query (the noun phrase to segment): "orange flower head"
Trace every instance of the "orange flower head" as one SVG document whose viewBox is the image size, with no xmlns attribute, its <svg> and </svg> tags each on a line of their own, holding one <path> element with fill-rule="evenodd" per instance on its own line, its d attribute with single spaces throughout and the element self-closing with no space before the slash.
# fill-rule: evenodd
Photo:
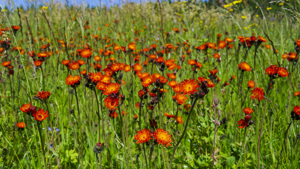
<svg viewBox="0 0 300 169">
<path fill-rule="evenodd" d="M 190 65 L 195 65 L 197 63 L 196 60 L 189 60 L 188 63 Z"/>
<path fill-rule="evenodd" d="M 115 72 L 116 72 L 120 70 L 120 66 L 122 66 L 118 63 L 114 63 L 113 65 L 112 63 L 111 70 Z"/>
<path fill-rule="evenodd" d="M 220 41 L 218 45 L 219 50 L 220 49 L 224 49 L 227 45 L 226 41 Z"/>
<path fill-rule="evenodd" d="M 214 58 L 219 59 L 221 57 L 219 53 L 215 53 L 213 56 Z"/>
<path fill-rule="evenodd" d="M 178 123 L 183 124 L 183 120 L 180 116 L 176 116 L 175 119 Z"/>
<path fill-rule="evenodd" d="M 248 125 L 249 125 L 247 121 L 243 119 L 239 120 L 241 121 L 238 121 L 239 128 L 243 129 L 244 127 L 248 127 Z"/>
<path fill-rule="evenodd" d="M 135 72 L 139 72 L 142 71 L 143 68 L 142 65 L 141 65 L 138 63 L 136 63 L 133 67 Z"/>
<path fill-rule="evenodd" d="M 264 93 L 263 89 L 258 87 L 259 88 L 256 88 L 253 90 L 252 91 L 251 99 L 258 99 L 258 101 L 260 101 L 264 99 L 264 97 L 265 93 Z"/>
<path fill-rule="evenodd" d="M 115 94 L 117 94 L 118 93 L 121 86 L 120 84 L 116 83 L 110 83 L 108 84 L 107 84 L 104 91 L 103 92 L 104 95 L 110 95 L 114 93 Z"/>
<path fill-rule="evenodd" d="M 20 109 L 22 112 L 27 113 L 34 113 L 36 111 L 36 107 L 34 106 L 29 102 L 28 104 L 23 104 L 23 105 Z"/>
<path fill-rule="evenodd" d="M 48 53 L 44 52 L 43 53 L 39 53 L 36 55 L 40 58 L 45 58 L 49 56 Z"/>
<path fill-rule="evenodd" d="M 147 76 L 142 79 L 142 83 L 143 87 L 147 87 L 151 85 L 153 82 L 153 80 L 151 76 L 149 76 L 151 75 Z"/>
<path fill-rule="evenodd" d="M 72 70 L 76 70 L 80 68 L 80 64 L 77 62 L 74 61 L 68 65 L 68 68 Z"/>
<path fill-rule="evenodd" d="M 35 62 L 34 60 L 34 65 L 37 67 L 41 66 L 43 62 L 40 60 L 36 60 Z"/>
<path fill-rule="evenodd" d="M 174 118 L 175 116 L 168 113 L 165 113 L 163 114 L 169 118 Z"/>
<path fill-rule="evenodd" d="M 128 43 L 128 48 L 133 51 L 136 50 L 136 46 L 135 43 L 130 43 L 129 45 Z"/>
<path fill-rule="evenodd" d="M 254 88 L 255 86 L 255 82 L 251 80 L 249 82 L 248 80 L 247 86 L 248 84 L 248 88 Z"/>
<path fill-rule="evenodd" d="M 167 83 L 168 79 L 163 76 L 160 76 L 159 79 L 160 83 L 165 84 Z"/>
<path fill-rule="evenodd" d="M 169 81 L 168 85 L 173 88 L 174 87 L 178 84 L 177 83 L 176 81 Z"/>
<path fill-rule="evenodd" d="M 101 91 L 105 90 L 106 86 L 106 84 L 101 82 L 98 82 L 96 86 L 98 89 L 99 90 L 103 90 Z"/>
<path fill-rule="evenodd" d="M 247 107 L 242 110 L 246 113 L 245 114 L 249 115 L 253 113 L 253 109 Z"/>
<path fill-rule="evenodd" d="M 294 108 L 294 112 L 298 115 L 300 116 L 300 107 L 299 106 L 295 106 Z"/>
<path fill-rule="evenodd" d="M 277 73 L 280 77 L 285 77 L 289 76 L 289 75 L 288 71 L 284 68 L 283 67 L 279 67 Z"/>
<path fill-rule="evenodd" d="M 96 57 L 95 55 L 94 60 L 98 62 L 101 60 L 101 57 L 97 56 Z"/>
<path fill-rule="evenodd" d="M 300 91 L 298 91 L 294 93 L 294 96 L 300 96 Z"/>
<path fill-rule="evenodd" d="M 16 25 L 14 25 L 10 27 L 15 31 L 18 31 L 21 27 Z"/>
<path fill-rule="evenodd" d="M 174 98 L 174 99 L 178 102 L 176 103 L 180 105 L 185 104 L 186 100 L 188 100 L 188 99 L 185 94 L 183 94 L 177 93 Z"/>
<path fill-rule="evenodd" d="M 12 61 L 6 61 L 2 63 L 2 66 L 6 67 L 10 66 L 11 62 Z"/>
<path fill-rule="evenodd" d="M 269 66 L 265 71 L 266 71 L 266 74 L 270 75 L 268 76 L 273 76 L 277 74 L 278 67 L 276 66 L 278 65 L 273 65 Z"/>
<path fill-rule="evenodd" d="M 298 57 L 297 53 L 293 52 L 290 52 L 288 56 L 288 61 L 297 61 L 299 57 Z"/>
<path fill-rule="evenodd" d="M 111 77 L 109 76 L 104 75 L 100 82 L 107 84 L 109 84 L 111 81 Z"/>
<path fill-rule="evenodd" d="M 79 60 L 77 61 L 81 67 L 83 65 L 86 63 L 82 60 Z"/>
<path fill-rule="evenodd" d="M 115 118 L 117 118 L 118 115 L 115 111 L 110 113 L 110 117 Z"/>
<path fill-rule="evenodd" d="M 101 81 L 103 78 L 103 74 L 100 72 L 96 72 L 94 73 L 90 73 L 89 76 L 92 81 L 92 82 L 96 83 Z"/>
<path fill-rule="evenodd" d="M 264 38 L 260 36 L 258 36 L 259 41 L 263 42 L 267 42 L 268 41 Z"/>
<path fill-rule="evenodd" d="M 125 65 L 124 67 L 124 71 L 127 72 L 129 72 L 131 69 L 130 65 Z"/>
<path fill-rule="evenodd" d="M 48 111 L 45 112 L 45 110 L 40 109 L 35 113 L 33 115 L 34 118 L 35 116 L 35 120 L 36 120 L 40 121 L 40 122 L 44 120 L 49 116 Z"/>
<path fill-rule="evenodd" d="M 87 58 L 91 57 L 92 53 L 93 52 L 89 49 L 83 49 L 80 53 L 81 57 L 86 58 Z"/>
<path fill-rule="evenodd" d="M 183 89 L 181 84 L 178 84 L 174 86 L 173 89 L 175 93 L 178 93 L 183 91 Z"/>
<path fill-rule="evenodd" d="M 110 97 L 106 97 L 104 101 L 106 108 L 108 108 L 110 110 L 116 110 L 117 106 L 118 106 L 119 100 L 118 98 L 113 98 L 109 96 Z"/>
<path fill-rule="evenodd" d="M 212 69 L 214 70 L 210 70 L 208 71 L 212 74 L 210 75 L 214 75 L 219 71 L 217 69 Z"/>
<path fill-rule="evenodd" d="M 247 63 L 245 62 L 243 62 L 239 64 L 238 67 L 238 68 L 243 70 L 244 71 L 251 71 L 252 70 L 251 66 Z"/>
<path fill-rule="evenodd" d="M 62 63 L 63 64 L 66 66 L 68 66 L 70 62 L 70 60 L 63 60 Z"/>
<path fill-rule="evenodd" d="M 80 74 L 85 75 L 87 74 L 87 72 L 85 68 L 83 69 L 85 70 L 80 71 Z"/>
<path fill-rule="evenodd" d="M 137 140 L 136 144 L 142 143 L 149 142 L 149 141 L 151 138 L 151 133 L 149 129 L 144 129 L 139 131 L 138 131 L 136 135 L 134 135 L 135 139 Z"/>
<path fill-rule="evenodd" d="M 185 81 L 181 82 L 182 88 L 183 93 L 186 94 L 193 94 L 198 91 L 199 84 L 195 79 L 191 79 L 189 80 L 183 80 Z"/>
<path fill-rule="evenodd" d="M 173 73 L 167 73 L 167 76 L 171 79 L 176 79 L 176 75 Z"/>
<path fill-rule="evenodd" d="M 21 129 L 24 129 L 26 126 L 27 125 L 23 122 L 19 122 L 18 124 L 17 122 L 17 127 Z"/>
<path fill-rule="evenodd" d="M 74 87 L 80 84 L 81 78 L 81 76 L 77 75 L 74 76 L 70 75 L 65 79 L 67 85 L 71 85 L 69 86 Z"/>
<path fill-rule="evenodd" d="M 47 100 L 50 96 L 52 94 L 48 91 L 40 91 L 42 92 L 38 92 L 36 96 L 37 97 L 43 100 Z"/>
<path fill-rule="evenodd" d="M 171 145 L 170 143 L 172 143 L 173 139 L 172 141 L 171 136 L 168 132 L 163 129 L 156 129 L 156 130 L 153 135 L 153 136 L 156 140 L 158 143 L 159 144 L 160 144 L 167 147 Z"/>
</svg>

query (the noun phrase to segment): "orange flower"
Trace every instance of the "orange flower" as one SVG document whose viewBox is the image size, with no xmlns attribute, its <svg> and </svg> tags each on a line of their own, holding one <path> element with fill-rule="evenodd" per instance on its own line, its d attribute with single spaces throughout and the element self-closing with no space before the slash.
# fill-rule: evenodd
<svg viewBox="0 0 300 169">
<path fill-rule="evenodd" d="M 217 69 L 212 69 L 214 70 L 210 70 L 208 71 L 212 74 L 210 75 L 214 75 L 219 71 Z"/>
<path fill-rule="evenodd" d="M 76 70 L 80 68 L 80 64 L 77 62 L 74 61 L 68 65 L 69 69 L 74 70 Z"/>
<path fill-rule="evenodd" d="M 177 93 L 182 92 L 183 88 L 182 90 L 182 85 L 180 84 L 178 84 L 174 86 L 173 89 L 175 93 Z"/>
<path fill-rule="evenodd" d="M 169 118 L 171 118 L 175 117 L 175 116 L 168 113 L 165 113 L 163 114 Z"/>
<path fill-rule="evenodd" d="M 142 65 L 141 65 L 138 63 L 136 63 L 133 67 L 135 71 L 135 72 L 139 72 L 142 71 L 143 68 Z"/>
<path fill-rule="evenodd" d="M 169 81 L 168 85 L 173 88 L 174 87 L 178 84 L 177 83 L 176 81 Z"/>
<path fill-rule="evenodd" d="M 147 87 L 153 83 L 153 80 L 151 76 L 149 76 L 151 75 L 147 76 L 142 79 L 142 83 L 143 87 Z"/>
<path fill-rule="evenodd" d="M 119 99 L 117 98 L 113 98 L 109 96 L 110 97 L 106 97 L 104 101 L 105 103 L 106 108 L 108 108 L 110 110 L 115 110 L 118 105 L 119 101 Z"/>
<path fill-rule="evenodd" d="M 41 99 L 43 100 L 47 100 L 51 94 L 49 91 L 40 91 L 42 92 L 38 92 L 36 96 Z"/>
<path fill-rule="evenodd" d="M 87 58 L 91 57 L 92 53 L 93 52 L 89 49 L 83 49 L 80 53 L 81 57 L 86 58 Z"/>
<path fill-rule="evenodd" d="M 101 91 L 105 90 L 106 84 L 101 82 L 98 82 L 96 86 L 98 89 L 99 90 L 103 90 Z"/>
<path fill-rule="evenodd" d="M 265 93 L 264 93 L 263 89 L 258 87 L 259 88 L 256 88 L 253 90 L 252 91 L 251 99 L 256 99 L 257 97 L 258 101 L 260 101 L 264 99 L 264 97 Z"/>
<path fill-rule="evenodd" d="M 35 117 L 35 120 L 41 121 L 45 120 L 49 115 L 47 110 L 45 113 L 45 110 L 40 109 L 35 113 L 34 112 L 33 117 Z"/>
<path fill-rule="evenodd" d="M 263 42 L 267 42 L 268 41 L 264 38 L 260 36 L 258 36 L 259 41 Z"/>
<path fill-rule="evenodd" d="M 226 41 L 220 41 L 218 45 L 219 50 L 220 49 L 224 49 L 227 45 Z"/>
<path fill-rule="evenodd" d="M 86 63 L 82 60 L 79 60 L 77 61 L 81 67 L 83 65 Z"/>
<path fill-rule="evenodd" d="M 238 67 L 238 68 L 243 70 L 244 71 L 251 71 L 252 69 L 249 64 L 245 63 L 247 62 L 243 62 L 239 64 Z"/>
<path fill-rule="evenodd" d="M 95 55 L 94 60 L 98 62 L 99 61 L 101 60 L 101 57 L 97 56 L 96 57 Z"/>
<path fill-rule="evenodd" d="M 2 66 L 6 67 L 10 66 L 11 62 L 12 61 L 6 61 L 2 63 Z"/>
<path fill-rule="evenodd" d="M 279 67 L 277 73 L 280 77 L 285 77 L 289 76 L 289 75 L 288 71 L 284 68 L 283 67 Z"/>
<path fill-rule="evenodd" d="M 18 31 L 20 28 L 20 26 L 14 25 L 10 27 L 15 31 Z"/>
<path fill-rule="evenodd" d="M 299 106 L 295 106 L 294 108 L 294 112 L 298 115 L 300 116 L 300 107 Z"/>
<path fill-rule="evenodd" d="M 247 107 L 242 110 L 246 113 L 244 114 L 251 115 L 249 114 L 253 113 L 253 109 Z"/>
<path fill-rule="evenodd" d="M 188 63 L 190 65 L 195 65 L 197 63 L 196 60 L 189 60 Z"/>
<path fill-rule="evenodd" d="M 35 62 L 34 60 L 34 65 L 37 67 L 41 66 L 43 62 L 40 60 L 36 60 Z"/>
<path fill-rule="evenodd" d="M 134 42 L 129 44 L 128 43 L 128 48 L 133 51 L 136 50 L 136 46 Z"/>
<path fill-rule="evenodd" d="M 174 96 L 174 98 L 177 102 L 179 105 L 185 104 L 185 103 L 188 98 L 187 99 L 186 95 L 178 93 Z"/>
<path fill-rule="evenodd" d="M 180 116 L 176 116 L 175 119 L 178 123 L 183 124 L 183 121 L 181 117 Z"/>
<path fill-rule="evenodd" d="M 23 122 L 19 122 L 18 124 L 17 122 L 17 127 L 21 128 L 19 129 L 24 129 L 26 126 L 27 125 Z"/>
<path fill-rule="evenodd" d="M 34 113 L 36 109 L 35 105 L 34 107 L 30 102 L 27 104 L 23 104 L 23 105 L 20 109 L 22 112 L 27 113 Z"/>
<path fill-rule="evenodd" d="M 135 139 L 137 140 L 136 144 L 140 143 L 149 142 L 149 141 L 151 138 L 151 133 L 149 129 L 144 129 L 139 131 L 138 131 L 136 135 L 134 135 Z"/>
<path fill-rule="evenodd" d="M 219 59 L 220 58 L 220 54 L 219 53 L 215 53 L 213 56 L 214 58 Z"/>
<path fill-rule="evenodd" d="M 167 76 L 171 79 L 176 79 L 176 75 L 173 73 L 167 73 Z"/>
<path fill-rule="evenodd" d="M 69 65 L 70 61 L 71 60 L 63 60 L 62 63 L 63 64 L 67 66 Z"/>
<path fill-rule="evenodd" d="M 83 69 L 85 70 L 80 71 L 80 74 L 85 75 L 87 74 L 87 72 L 85 68 Z"/>
<path fill-rule="evenodd" d="M 249 82 L 248 80 L 247 86 L 248 84 L 248 88 L 254 88 L 255 86 L 255 82 L 250 80 Z"/>
<path fill-rule="evenodd" d="M 241 121 L 238 121 L 239 128 L 243 129 L 244 127 L 248 127 L 248 125 L 249 125 L 247 121 L 243 119 L 239 120 Z"/>
<path fill-rule="evenodd" d="M 294 93 L 294 96 L 300 96 L 300 91 L 298 91 Z"/>
<path fill-rule="evenodd" d="M 163 76 L 161 76 L 159 77 L 160 83 L 164 84 L 167 83 L 168 79 Z"/>
<path fill-rule="evenodd" d="M 103 78 L 103 74 L 100 72 L 96 72 L 94 73 L 90 73 L 89 76 L 92 81 L 92 82 L 96 83 L 101 81 Z"/>
<path fill-rule="evenodd" d="M 195 79 L 192 79 L 188 80 L 184 80 L 182 83 L 181 81 L 182 88 L 182 92 L 183 90 L 184 94 L 193 94 L 198 91 L 199 84 Z"/>
<path fill-rule="evenodd" d="M 265 71 L 266 71 L 266 74 L 270 75 L 268 76 L 273 76 L 277 74 L 278 67 L 276 66 L 278 65 L 273 65 L 269 66 Z"/>
<path fill-rule="evenodd" d="M 81 78 L 79 75 L 74 75 L 76 76 L 69 75 L 65 80 L 67 85 L 71 85 L 69 86 L 74 87 L 80 84 Z"/>
<path fill-rule="evenodd" d="M 298 55 L 294 52 L 290 52 L 288 57 L 288 61 L 297 61 L 298 59 Z"/>
<path fill-rule="evenodd" d="M 118 93 L 121 86 L 120 84 L 116 83 L 108 83 L 110 84 L 106 85 L 105 89 L 103 90 L 103 94 L 106 95 L 110 95 L 114 93 L 115 94 L 117 94 Z"/>
<path fill-rule="evenodd" d="M 117 118 L 118 115 L 115 111 L 110 113 L 110 117 L 115 118 Z"/>
<path fill-rule="evenodd" d="M 36 55 L 40 58 L 45 58 L 49 56 L 48 53 L 44 52 L 43 53 L 39 53 Z"/>
<path fill-rule="evenodd" d="M 171 136 L 168 132 L 163 129 L 156 129 L 156 130 L 153 134 L 153 136 L 159 144 L 164 145 L 162 146 L 167 146 L 167 147 L 171 145 L 170 143 L 174 140 L 171 139 Z"/>
</svg>

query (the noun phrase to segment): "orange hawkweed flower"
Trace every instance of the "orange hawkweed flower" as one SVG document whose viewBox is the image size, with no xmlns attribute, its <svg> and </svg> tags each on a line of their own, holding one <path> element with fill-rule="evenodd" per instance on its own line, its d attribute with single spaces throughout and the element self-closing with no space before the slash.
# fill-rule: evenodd
<svg viewBox="0 0 300 169">
<path fill-rule="evenodd" d="M 262 88 L 258 87 L 259 88 L 256 88 L 253 90 L 252 91 L 251 99 L 258 99 L 258 101 L 260 101 L 264 99 L 264 96 L 265 94 Z"/>
<path fill-rule="evenodd" d="M 264 38 L 260 36 L 258 36 L 259 41 L 263 42 L 267 42 L 268 41 Z"/>
<path fill-rule="evenodd" d="M 68 68 L 72 70 L 76 70 L 80 68 L 80 64 L 77 62 L 74 61 L 68 65 Z"/>
<path fill-rule="evenodd" d="M 167 73 L 167 76 L 171 79 L 176 79 L 176 75 L 173 73 Z"/>
<path fill-rule="evenodd" d="M 18 31 L 21 27 L 16 25 L 14 25 L 10 27 L 15 31 Z"/>
<path fill-rule="evenodd" d="M 169 81 L 168 85 L 173 88 L 174 87 L 178 84 L 177 83 L 176 81 Z"/>
<path fill-rule="evenodd" d="M 280 77 L 285 77 L 289 76 L 289 75 L 288 71 L 284 68 L 283 67 L 279 67 L 277 73 Z"/>
<path fill-rule="evenodd" d="M 294 96 L 300 96 L 300 91 L 298 91 L 294 93 Z"/>
<path fill-rule="evenodd" d="M 163 114 L 169 118 L 171 118 L 175 117 L 175 116 L 168 113 L 165 113 Z"/>
<path fill-rule="evenodd" d="M 249 82 L 248 80 L 247 86 L 248 84 L 248 88 L 254 88 L 255 86 L 255 82 L 251 80 Z"/>
<path fill-rule="evenodd" d="M 153 134 L 153 136 L 156 140 L 158 143 L 159 144 L 167 147 L 171 145 L 170 143 L 174 140 L 171 139 L 171 135 L 168 132 L 163 129 L 156 129 L 156 130 Z"/>
<path fill-rule="evenodd" d="M 270 75 L 268 76 L 273 76 L 277 74 L 278 69 L 277 65 L 273 65 L 269 66 L 265 71 L 266 71 L 266 74 Z"/>
<path fill-rule="evenodd" d="M 183 120 L 180 116 L 176 116 L 175 119 L 178 123 L 183 124 Z"/>
<path fill-rule="evenodd" d="M 47 100 L 50 96 L 52 94 L 48 91 L 40 91 L 42 92 L 38 92 L 36 96 L 37 97 L 43 100 Z"/>
<path fill-rule="evenodd" d="M 288 56 L 288 61 L 297 61 L 298 59 L 298 55 L 294 52 L 290 52 Z"/>
<path fill-rule="evenodd" d="M 295 106 L 294 108 L 294 112 L 298 115 L 300 116 L 300 107 L 299 106 Z"/>
<path fill-rule="evenodd" d="M 103 90 L 101 91 L 105 90 L 106 86 L 106 84 L 101 82 L 98 82 L 96 86 L 98 89 L 99 90 Z"/>
<path fill-rule="evenodd" d="M 186 95 L 178 93 L 174 96 L 174 99 L 178 102 L 176 103 L 180 105 L 185 104 L 186 100 L 188 100 L 188 97 L 187 99 Z"/>
<path fill-rule="evenodd" d="M 40 122 L 44 120 L 49 116 L 48 111 L 45 112 L 45 110 L 40 109 L 35 113 L 33 115 L 34 118 L 35 116 L 35 120 L 36 120 L 40 121 Z"/>
<path fill-rule="evenodd" d="M 183 93 L 186 94 L 193 94 L 198 91 L 199 84 L 195 79 L 191 79 L 189 80 L 183 80 L 185 81 L 181 82 L 182 88 Z"/>
<path fill-rule="evenodd" d="M 49 56 L 48 53 L 44 52 L 43 53 L 39 53 L 36 55 L 40 58 L 45 58 Z"/>
<path fill-rule="evenodd" d="M 160 83 L 164 84 L 167 83 L 168 79 L 163 76 L 161 76 L 159 77 Z"/>
<path fill-rule="evenodd" d="M 41 66 L 43 62 L 40 60 L 36 60 L 35 62 L 34 60 L 34 65 L 37 67 Z"/>
<path fill-rule="evenodd" d="M 136 144 L 142 143 L 149 142 L 150 139 L 152 139 L 151 137 L 151 133 L 149 129 L 145 129 L 138 131 L 136 135 L 134 135 L 135 139 L 137 140 Z"/>
<path fill-rule="evenodd" d="M 253 113 L 253 109 L 247 107 L 242 110 L 246 113 L 244 114 L 251 115 L 249 114 Z"/>
<path fill-rule="evenodd" d="M 34 113 L 36 109 L 35 105 L 34 107 L 30 102 L 27 104 L 23 104 L 23 105 L 20 109 L 22 112 L 27 113 Z"/>
<path fill-rule="evenodd" d="M 214 75 L 219 71 L 217 69 L 212 69 L 214 70 L 210 70 L 208 71 L 212 74 L 210 75 Z"/>
<path fill-rule="evenodd" d="M 19 122 L 18 124 L 17 122 L 17 127 L 21 128 L 19 129 L 24 129 L 26 126 L 27 125 L 23 122 Z"/>
<path fill-rule="evenodd" d="M 80 53 L 81 57 L 86 58 L 87 58 L 91 57 L 92 53 L 93 52 L 89 49 L 83 49 Z"/>
<path fill-rule="evenodd" d="M 219 53 L 215 53 L 213 56 L 214 58 L 219 59 L 221 57 Z"/>
<path fill-rule="evenodd" d="M 147 87 L 153 83 L 153 79 L 150 75 L 148 76 L 147 76 L 142 79 L 142 83 L 143 87 Z"/>
<path fill-rule="evenodd" d="M 245 62 L 243 62 L 239 64 L 238 67 L 238 68 L 243 70 L 244 71 L 251 71 L 252 70 L 251 66 L 247 63 Z"/>
<path fill-rule="evenodd" d="M 243 129 L 244 127 L 248 127 L 248 125 L 249 125 L 247 121 L 243 119 L 239 120 L 241 121 L 238 121 L 239 128 Z"/>
<path fill-rule="evenodd" d="M 173 89 L 175 93 L 177 93 L 182 92 L 183 88 L 182 90 L 182 85 L 180 84 L 178 84 L 174 86 Z"/>
<path fill-rule="evenodd" d="M 62 63 L 63 64 L 66 66 L 68 66 L 70 62 L 70 60 L 63 60 Z"/>
<path fill-rule="evenodd" d="M 81 60 L 76 61 L 78 62 L 80 66 L 84 65 L 85 63 L 85 61 Z"/>
<path fill-rule="evenodd" d="M 2 66 L 6 67 L 10 66 L 11 62 L 12 61 L 6 61 L 2 63 Z"/>
<path fill-rule="evenodd" d="M 110 113 L 110 117 L 115 118 L 117 118 L 118 115 L 115 111 Z"/>
<path fill-rule="evenodd" d="M 218 45 L 219 50 L 220 49 L 224 49 L 227 45 L 226 41 L 220 41 Z"/>
<path fill-rule="evenodd" d="M 114 93 L 115 94 L 117 94 L 118 93 L 121 86 L 120 84 L 116 83 L 108 83 L 110 84 L 106 85 L 105 90 L 103 92 L 104 95 L 110 95 Z"/>
<path fill-rule="evenodd" d="M 96 83 L 101 81 L 103 78 L 103 74 L 100 72 L 97 72 L 93 73 L 89 73 L 89 76 L 92 81 L 92 82 Z"/>
<path fill-rule="evenodd" d="M 197 63 L 196 60 L 189 60 L 188 63 L 190 65 L 195 65 Z"/>
<path fill-rule="evenodd" d="M 81 76 L 77 75 L 74 76 L 70 75 L 65 79 L 67 85 L 71 85 L 69 86 L 74 87 L 80 84 L 81 78 Z"/>
<path fill-rule="evenodd" d="M 106 108 L 108 108 L 110 110 L 115 110 L 118 105 L 119 101 L 119 99 L 117 98 L 113 98 L 109 96 L 110 97 L 106 97 L 104 101 Z"/>
<path fill-rule="evenodd" d="M 141 65 L 138 63 L 136 63 L 133 67 L 135 72 L 139 72 L 142 71 L 143 68 L 142 65 Z"/>
<path fill-rule="evenodd" d="M 128 48 L 133 51 L 136 50 L 136 46 L 134 42 L 129 44 L 128 43 Z"/>
</svg>

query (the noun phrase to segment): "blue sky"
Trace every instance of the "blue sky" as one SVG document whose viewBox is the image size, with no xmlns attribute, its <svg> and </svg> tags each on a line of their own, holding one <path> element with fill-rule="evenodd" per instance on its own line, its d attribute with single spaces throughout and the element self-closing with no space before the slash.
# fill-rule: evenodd
<svg viewBox="0 0 300 169">
<path fill-rule="evenodd" d="M 69 4 L 76 5 L 87 4 L 91 6 L 99 6 L 100 2 L 100 0 L 68 0 L 69 3 Z M 155 0 L 101 0 L 102 4 L 104 4 L 108 6 L 119 4 L 127 2 L 137 2 L 137 3 L 141 1 L 157 1 Z M 7 6 L 9 5 L 9 1 L 16 5 L 14 6 L 19 6 L 21 5 L 25 7 L 28 5 L 28 0 L 5 0 L 1 0 L 0 4 L 2 7 Z M 48 2 L 52 2 L 52 0 L 30 0 L 32 4 L 32 1 L 34 2 L 38 2 L 39 5 L 43 5 Z M 66 2 L 67 0 L 54 0 L 54 2 Z M 11 5 L 10 7 L 12 7 Z"/>
</svg>

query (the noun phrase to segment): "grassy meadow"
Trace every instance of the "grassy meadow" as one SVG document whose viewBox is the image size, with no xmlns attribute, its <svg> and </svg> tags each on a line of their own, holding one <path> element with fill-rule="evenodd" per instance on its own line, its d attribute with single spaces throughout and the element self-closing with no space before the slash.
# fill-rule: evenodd
<svg viewBox="0 0 300 169">
<path fill-rule="evenodd" d="M 121 6 L 80 7 L 51 4 L 44 6 L 10 10 L 4 9 L 0 12 L 0 146 L 0 169 L 24 168 L 28 169 L 55 168 L 61 169 L 148 168 L 166 169 L 177 168 L 278 168 L 295 169 L 300 167 L 299 141 L 300 137 L 299 121 L 300 117 L 300 68 L 298 58 L 300 52 L 299 13 L 289 1 L 275 1 L 267 6 L 246 6 L 242 0 L 226 2 L 223 6 L 209 6 L 205 3 L 187 2 L 166 2 L 128 3 Z"/>
</svg>

